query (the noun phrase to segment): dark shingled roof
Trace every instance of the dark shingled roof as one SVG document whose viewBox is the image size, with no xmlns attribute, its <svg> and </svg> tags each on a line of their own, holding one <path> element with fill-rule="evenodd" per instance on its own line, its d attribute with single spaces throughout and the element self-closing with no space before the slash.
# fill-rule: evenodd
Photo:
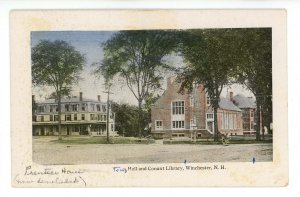
<svg viewBox="0 0 300 197">
<path fill-rule="evenodd" d="M 240 108 L 256 108 L 255 99 L 251 97 L 249 98 L 244 96 L 244 95 L 239 94 L 233 97 L 233 98 L 235 105 L 239 107 Z"/>
<path fill-rule="evenodd" d="M 234 105 L 232 101 L 229 101 L 231 100 L 223 97 L 220 97 L 219 108 L 221 109 L 235 111 L 243 111 L 235 105 Z M 208 112 L 213 112 L 211 105 L 208 110 Z"/>
<path fill-rule="evenodd" d="M 219 108 L 228 110 L 237 111 L 243 111 L 235 105 L 234 105 L 232 101 L 229 101 L 231 100 L 223 97 L 220 97 Z"/>
</svg>

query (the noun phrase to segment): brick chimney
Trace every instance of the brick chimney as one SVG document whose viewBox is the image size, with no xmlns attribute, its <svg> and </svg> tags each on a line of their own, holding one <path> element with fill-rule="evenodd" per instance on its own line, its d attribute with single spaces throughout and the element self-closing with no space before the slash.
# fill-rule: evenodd
<svg viewBox="0 0 300 197">
<path fill-rule="evenodd" d="M 81 91 L 79 94 L 79 101 L 82 101 L 83 99 L 83 93 Z"/>
<path fill-rule="evenodd" d="M 101 96 L 99 95 L 97 95 L 97 99 L 100 103 L 101 101 Z"/>
<path fill-rule="evenodd" d="M 230 101 L 234 102 L 233 101 L 233 92 L 231 90 L 230 95 Z"/>
</svg>

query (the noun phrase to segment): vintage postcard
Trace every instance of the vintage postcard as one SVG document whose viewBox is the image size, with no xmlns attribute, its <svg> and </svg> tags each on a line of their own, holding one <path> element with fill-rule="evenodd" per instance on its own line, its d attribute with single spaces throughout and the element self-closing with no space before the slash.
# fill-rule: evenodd
<svg viewBox="0 0 300 197">
<path fill-rule="evenodd" d="M 12 11 L 10 16 L 11 90 L 12 186 L 17 187 L 55 187 L 158 186 L 287 186 L 288 180 L 287 75 L 286 10 L 268 10 L 79 10 L 66 10 Z"/>
</svg>

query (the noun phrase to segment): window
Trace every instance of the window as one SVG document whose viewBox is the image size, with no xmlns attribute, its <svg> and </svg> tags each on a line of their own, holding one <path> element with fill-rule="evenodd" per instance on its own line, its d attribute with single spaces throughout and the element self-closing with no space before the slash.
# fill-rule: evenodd
<svg viewBox="0 0 300 197">
<path fill-rule="evenodd" d="M 44 122 L 44 116 L 41 116 L 41 122 Z"/>
<path fill-rule="evenodd" d="M 208 95 L 206 98 L 207 105 L 209 106 L 211 102 L 210 97 Z"/>
<path fill-rule="evenodd" d="M 58 110 L 58 105 L 50 105 L 50 112 L 57 112 Z"/>
<path fill-rule="evenodd" d="M 231 129 L 232 131 L 233 127 L 233 114 L 229 114 L 229 129 Z"/>
<path fill-rule="evenodd" d="M 38 106 L 38 112 L 45 112 L 45 106 Z"/>
<path fill-rule="evenodd" d="M 221 117 L 222 123 L 221 121 L 222 127 L 222 129 L 225 129 L 236 130 L 238 126 L 237 121 L 237 115 L 236 113 L 228 112 L 223 112 L 222 115 L 222 119 Z"/>
<path fill-rule="evenodd" d="M 237 114 L 233 114 L 233 129 L 236 130 L 237 128 Z"/>
<path fill-rule="evenodd" d="M 94 120 L 95 118 L 95 114 L 90 114 L 90 120 Z"/>
<path fill-rule="evenodd" d="M 172 121 L 172 128 L 176 129 L 180 129 L 185 128 L 184 125 L 184 121 Z"/>
<path fill-rule="evenodd" d="M 82 111 L 86 111 L 87 107 L 87 105 L 88 104 L 84 103 L 82 105 Z"/>
<path fill-rule="evenodd" d="M 66 104 L 65 107 L 65 111 L 71 111 L 70 105 L 68 104 Z"/>
<path fill-rule="evenodd" d="M 53 115 L 50 115 L 50 121 L 53 121 Z"/>
<path fill-rule="evenodd" d="M 72 107 L 72 111 L 78 111 L 78 104 L 73 104 Z"/>
<path fill-rule="evenodd" d="M 243 110 L 242 114 L 243 120 L 243 130 L 245 131 L 249 131 L 250 129 L 250 121 L 251 111 L 249 112 L 248 110 Z M 250 113 L 250 116 L 249 114 Z"/>
<path fill-rule="evenodd" d="M 184 114 L 184 101 L 175 101 L 173 102 L 172 103 L 172 114 L 175 115 L 180 114 Z"/>
<path fill-rule="evenodd" d="M 102 105 L 102 112 L 106 112 L 106 106 L 104 105 Z"/>
<path fill-rule="evenodd" d="M 58 115 L 54 115 L 54 121 L 58 121 L 58 117 L 59 119 Z"/>
<path fill-rule="evenodd" d="M 71 121 L 71 115 L 65 115 L 65 120 L 67 121 Z"/>
<path fill-rule="evenodd" d="M 106 115 L 103 115 L 103 121 L 106 121 L 107 117 Z"/>
<path fill-rule="evenodd" d="M 85 114 L 81 114 L 81 120 L 85 120 Z"/>
<path fill-rule="evenodd" d="M 184 137 L 185 136 L 184 133 L 176 133 L 172 134 L 172 137 Z"/>
<path fill-rule="evenodd" d="M 101 105 L 97 104 L 97 111 L 100 111 L 100 106 Z"/>
<path fill-rule="evenodd" d="M 224 111 L 222 114 L 222 129 L 225 129 L 226 127 L 226 118 L 225 117 L 226 115 Z"/>
<path fill-rule="evenodd" d="M 162 129 L 163 127 L 162 121 L 161 120 L 157 120 L 155 126 L 157 127 L 154 127 L 158 130 Z"/>
<path fill-rule="evenodd" d="M 252 111 L 250 111 L 250 116 L 253 117 L 254 117 L 254 112 Z"/>
<path fill-rule="evenodd" d="M 91 111 L 95 111 L 95 104 L 91 104 Z"/>
<path fill-rule="evenodd" d="M 74 120 L 77 120 L 77 114 L 74 114 Z"/>
<path fill-rule="evenodd" d="M 207 119 L 210 120 L 214 120 L 214 114 L 212 113 L 207 113 L 206 116 Z"/>
</svg>

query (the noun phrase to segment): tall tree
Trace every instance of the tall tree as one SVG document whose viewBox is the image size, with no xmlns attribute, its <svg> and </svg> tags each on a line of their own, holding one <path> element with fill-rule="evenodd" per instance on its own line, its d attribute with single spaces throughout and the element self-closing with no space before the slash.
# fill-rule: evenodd
<svg viewBox="0 0 300 197">
<path fill-rule="evenodd" d="M 239 43 L 239 53 L 241 58 L 238 65 L 239 65 L 238 81 L 243 84 L 255 95 L 257 108 L 256 113 L 257 120 L 256 123 L 256 139 L 260 141 L 260 130 L 264 129 L 260 127 L 261 123 L 260 116 L 264 117 L 263 120 L 263 126 L 267 126 L 270 131 L 270 124 L 272 121 L 272 28 L 254 28 L 252 29 L 240 29 L 238 37 Z"/>
<path fill-rule="evenodd" d="M 115 128 L 119 135 L 131 136 L 135 136 L 135 138 L 138 134 L 139 124 L 138 120 L 140 115 L 138 107 L 136 106 L 126 104 L 122 104 L 112 103 L 112 110 L 116 113 L 115 122 L 116 127 Z M 145 110 L 143 110 L 142 116 L 145 117 L 149 117 L 149 112 Z M 142 124 L 143 127 L 146 127 L 148 123 L 149 123 L 147 119 L 143 119 L 144 121 Z"/>
<path fill-rule="evenodd" d="M 58 126 L 59 140 L 63 139 L 62 138 L 61 131 L 61 99 L 64 95 L 70 91 L 70 87 L 73 83 L 77 82 L 79 78 L 79 74 L 83 67 L 85 60 L 84 56 L 79 52 L 75 50 L 75 48 L 65 41 L 57 40 L 56 41 L 42 40 L 37 45 L 32 48 L 32 81 L 34 86 L 42 86 L 44 85 L 51 86 L 55 89 L 55 93 L 53 94 L 56 98 L 58 105 Z"/>
<path fill-rule="evenodd" d="M 163 77 L 163 69 L 169 66 L 164 62 L 164 58 L 174 50 L 176 44 L 172 33 L 168 31 L 148 30 L 144 30 L 142 31 L 123 31 L 116 33 L 113 37 L 103 44 L 104 54 L 104 58 L 97 70 L 96 73 L 104 75 L 107 82 L 117 76 L 126 80 L 126 84 L 138 102 L 138 107 L 140 115 L 139 118 L 139 136 L 141 136 L 142 128 L 142 105 L 149 92 L 161 87 L 160 81 Z"/>
<path fill-rule="evenodd" d="M 189 30 L 182 34 L 182 43 L 180 50 L 185 61 L 186 66 L 180 74 L 178 78 L 182 82 L 181 91 L 185 91 L 187 88 L 190 92 L 195 84 L 203 84 L 206 91 L 211 100 L 211 105 L 214 112 L 214 140 L 218 142 L 219 134 L 217 120 L 220 97 L 223 87 L 232 83 L 236 68 L 234 62 L 236 60 L 235 45 L 235 39 L 232 29 L 206 29 L 204 30 Z"/>
</svg>

